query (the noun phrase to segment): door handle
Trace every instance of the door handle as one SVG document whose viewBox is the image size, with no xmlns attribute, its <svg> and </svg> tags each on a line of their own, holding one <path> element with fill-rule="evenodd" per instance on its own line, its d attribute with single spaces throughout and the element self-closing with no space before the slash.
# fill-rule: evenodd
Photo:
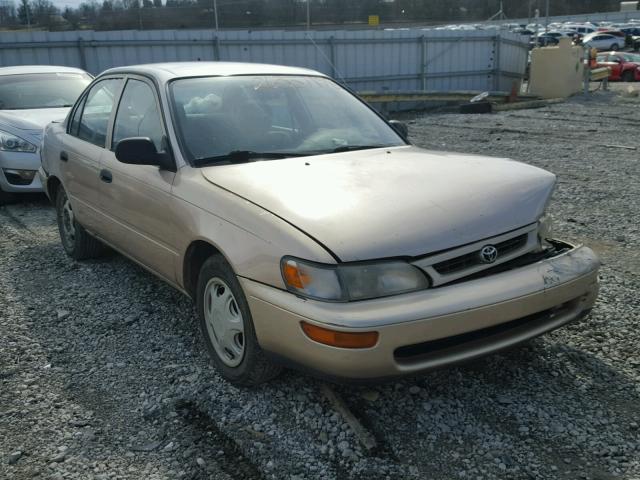
<svg viewBox="0 0 640 480">
<path fill-rule="evenodd" d="M 112 177 L 112 173 L 109 171 L 105 169 L 104 169 L 100 171 L 100 178 L 103 182 L 107 183 L 111 183 L 113 179 Z"/>
<path fill-rule="evenodd" d="M 68 160 L 68 155 L 66 151 L 61 151 L 59 157 L 61 161 L 67 162 Z"/>
</svg>

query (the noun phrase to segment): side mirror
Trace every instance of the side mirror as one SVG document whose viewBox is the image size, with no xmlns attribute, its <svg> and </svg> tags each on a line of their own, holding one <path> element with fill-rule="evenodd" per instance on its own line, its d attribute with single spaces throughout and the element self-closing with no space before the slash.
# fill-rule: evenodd
<svg viewBox="0 0 640 480">
<path fill-rule="evenodd" d="M 392 127 L 404 140 L 408 140 L 408 128 L 406 124 L 397 120 L 390 120 L 389 123 Z"/>
<path fill-rule="evenodd" d="M 176 171 L 174 163 L 170 155 L 166 153 L 158 152 L 152 140 L 147 137 L 133 137 L 120 140 L 116 146 L 115 153 L 116 158 L 121 162 L 126 164 L 141 165 L 148 165 L 157 166 L 165 170 Z"/>
</svg>

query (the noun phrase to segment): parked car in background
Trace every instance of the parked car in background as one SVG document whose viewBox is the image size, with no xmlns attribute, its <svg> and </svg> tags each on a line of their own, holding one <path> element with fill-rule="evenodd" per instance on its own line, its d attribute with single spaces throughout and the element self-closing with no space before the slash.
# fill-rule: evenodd
<svg viewBox="0 0 640 480">
<path fill-rule="evenodd" d="M 640 26 L 636 25 L 634 26 L 625 26 L 620 28 L 619 30 L 623 32 L 626 35 L 636 36 L 640 36 Z"/>
<path fill-rule="evenodd" d="M 564 38 L 568 38 L 572 39 L 576 36 L 576 32 L 568 30 L 561 31 L 559 30 L 557 31 L 550 31 L 545 33 L 544 35 L 553 37 L 559 40 L 559 39 Z"/>
<path fill-rule="evenodd" d="M 511 31 L 514 33 L 516 33 L 521 35 L 528 36 L 534 35 L 535 32 L 531 31 L 524 27 L 520 28 L 518 28 Z"/>
<path fill-rule="evenodd" d="M 599 34 L 608 34 L 623 39 L 627 36 L 626 35 L 623 31 L 616 29 L 607 29 L 602 31 L 596 32 Z"/>
<path fill-rule="evenodd" d="M 640 81 L 640 55 L 632 53 L 612 51 L 598 54 L 596 59 L 597 67 L 610 67 L 611 73 L 608 80 L 615 81 L 623 81 L 627 82 Z"/>
<path fill-rule="evenodd" d="M 586 35 L 591 34 L 597 31 L 595 26 L 588 24 L 574 24 L 568 23 L 563 25 L 563 29 L 575 31 L 576 32 L 586 36 Z"/>
<path fill-rule="evenodd" d="M 36 173 L 40 166 L 40 145 L 44 126 L 54 120 L 62 120 L 83 90 L 91 81 L 92 77 L 81 69 L 55 66 L 17 66 L 0 68 L 0 205 L 10 200 L 15 193 L 41 192 L 42 186 Z"/>
<path fill-rule="evenodd" d="M 559 37 L 543 34 L 534 38 L 530 43 L 531 46 L 554 46 L 559 44 Z"/>
<path fill-rule="evenodd" d="M 324 74 L 300 68 L 242 63 L 195 62 L 122 67 L 103 72 L 82 95 L 64 123 L 49 124 L 45 133 L 41 174 L 49 196 L 55 202 L 62 246 L 74 260 L 94 256 L 105 242 L 190 296 L 196 302 L 202 335 L 216 367 L 229 381 L 252 385 L 275 377 L 283 363 L 334 377 L 366 379 L 407 375 L 481 356 L 523 342 L 586 315 L 596 299 L 599 261 L 592 250 L 552 238 L 547 210 L 556 176 L 538 168 L 510 160 L 422 150 L 407 143 L 405 126 L 387 121 L 357 97 Z"/>
<path fill-rule="evenodd" d="M 582 40 L 582 44 L 591 48 L 594 48 L 598 50 L 611 50 L 615 51 L 620 49 L 624 44 L 624 38 L 623 38 L 609 34 L 604 34 L 597 32 L 596 33 L 585 35 Z"/>
</svg>

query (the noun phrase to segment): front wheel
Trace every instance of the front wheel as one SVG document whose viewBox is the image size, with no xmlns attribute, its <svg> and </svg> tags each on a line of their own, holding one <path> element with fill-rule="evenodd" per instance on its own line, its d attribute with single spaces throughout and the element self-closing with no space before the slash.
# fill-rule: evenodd
<svg viewBox="0 0 640 480">
<path fill-rule="evenodd" d="M 88 259 L 98 256 L 105 251 L 105 246 L 99 241 L 88 233 L 77 221 L 70 201 L 64 189 L 59 187 L 56 197 L 56 204 L 57 222 L 62 244 L 65 251 L 70 257 L 76 260 Z"/>
<path fill-rule="evenodd" d="M 623 82 L 633 82 L 635 78 L 634 79 L 634 75 L 632 71 L 627 71 L 622 74 L 622 78 L 621 78 Z"/>
<path fill-rule="evenodd" d="M 614 44 L 610 47 L 611 52 L 612 51 L 617 51 L 619 49 L 619 45 L 616 43 Z"/>
<path fill-rule="evenodd" d="M 243 291 L 230 265 L 219 255 L 214 255 L 204 262 L 199 275 L 197 293 L 197 307 L 201 332 L 209 354 L 218 371 L 229 381 L 239 385 L 254 386 L 275 378 L 282 369 L 270 361 L 259 346 L 253 325 L 251 314 Z"/>
</svg>

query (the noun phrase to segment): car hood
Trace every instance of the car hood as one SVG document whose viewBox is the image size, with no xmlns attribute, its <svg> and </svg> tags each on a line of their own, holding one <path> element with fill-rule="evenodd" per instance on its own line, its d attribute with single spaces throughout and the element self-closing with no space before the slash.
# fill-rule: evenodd
<svg viewBox="0 0 640 480">
<path fill-rule="evenodd" d="M 202 173 L 208 181 L 256 204 L 282 218 L 318 241 L 344 262 L 391 257 L 418 256 L 466 244 L 509 231 L 535 222 L 542 214 L 555 184 L 555 176 L 543 170 L 507 159 L 428 151 L 413 147 L 397 147 L 326 155 L 203 168 Z"/>
<path fill-rule="evenodd" d="M 0 110 L 0 125 L 9 126 L 21 130 L 33 131 L 38 130 L 42 131 L 47 124 L 57 120 L 64 120 L 70 108 L 46 108 L 44 109 L 6 110 Z"/>
</svg>

